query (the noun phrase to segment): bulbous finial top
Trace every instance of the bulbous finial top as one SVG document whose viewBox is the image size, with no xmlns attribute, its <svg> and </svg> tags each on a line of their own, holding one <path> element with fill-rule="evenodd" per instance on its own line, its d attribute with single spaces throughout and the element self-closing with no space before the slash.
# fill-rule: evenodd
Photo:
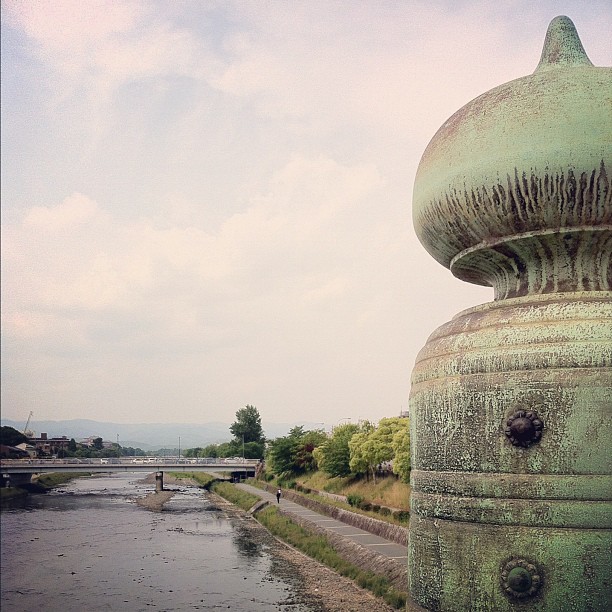
<svg viewBox="0 0 612 612">
<path fill-rule="evenodd" d="M 548 28 L 540 60 L 535 72 L 546 70 L 563 66 L 578 66 L 582 65 L 593 66 L 585 51 L 574 24 L 571 19 L 565 16 L 558 16 L 551 21 Z"/>
<path fill-rule="evenodd" d="M 540 63 L 532 74 L 501 85 L 469 102 L 443 123 L 424 152 L 416 176 L 413 197 L 413 221 L 418 238 L 435 259 L 465 281 L 494 287 L 496 299 L 546 293 L 585 291 L 609 291 L 612 287 L 612 127 L 610 112 L 612 101 L 612 68 L 594 67 L 585 52 L 570 18 L 557 16 L 548 28 Z"/>
</svg>

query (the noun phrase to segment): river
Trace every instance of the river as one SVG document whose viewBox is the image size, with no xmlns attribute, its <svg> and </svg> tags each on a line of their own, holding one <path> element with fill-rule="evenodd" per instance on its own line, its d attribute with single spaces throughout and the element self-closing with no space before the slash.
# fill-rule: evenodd
<svg viewBox="0 0 612 612">
<path fill-rule="evenodd" d="M 166 487 L 178 490 L 161 512 L 153 512 L 137 505 L 134 500 L 151 492 L 155 485 L 146 484 L 138 474 L 116 474 L 77 479 L 46 494 L 33 495 L 19 508 L 3 509 L 1 517 L 1 602 L 3 612 L 21 612 L 25 610 L 72 611 L 131 611 L 235 610 L 249 612 L 276 610 L 296 612 L 314 612 L 321 608 L 309 604 L 298 575 L 274 554 L 275 539 L 249 527 L 250 518 L 229 511 L 203 490 L 179 484 Z"/>
</svg>

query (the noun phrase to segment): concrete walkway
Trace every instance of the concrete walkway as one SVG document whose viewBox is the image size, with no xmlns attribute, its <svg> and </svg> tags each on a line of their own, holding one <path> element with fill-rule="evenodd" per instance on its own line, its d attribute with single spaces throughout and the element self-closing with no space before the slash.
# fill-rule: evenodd
<svg viewBox="0 0 612 612">
<path fill-rule="evenodd" d="M 280 504 L 284 511 L 301 517 L 332 533 L 339 535 L 381 556 L 405 565 L 407 561 L 407 547 L 388 540 L 324 515 L 313 511 L 285 498 L 281 497 Z M 276 495 L 250 485 L 238 482 L 235 486 L 275 505 L 277 504 Z"/>
</svg>

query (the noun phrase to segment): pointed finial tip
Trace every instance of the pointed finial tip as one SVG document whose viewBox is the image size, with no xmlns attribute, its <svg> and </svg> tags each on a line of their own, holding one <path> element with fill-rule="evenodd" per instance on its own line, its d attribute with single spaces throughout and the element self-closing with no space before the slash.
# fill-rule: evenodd
<svg viewBox="0 0 612 612">
<path fill-rule="evenodd" d="M 536 72 L 553 68 L 584 65 L 593 66 L 584 49 L 574 24 L 570 18 L 566 16 L 558 16 L 551 21 L 548 28 L 540 60 Z"/>
</svg>

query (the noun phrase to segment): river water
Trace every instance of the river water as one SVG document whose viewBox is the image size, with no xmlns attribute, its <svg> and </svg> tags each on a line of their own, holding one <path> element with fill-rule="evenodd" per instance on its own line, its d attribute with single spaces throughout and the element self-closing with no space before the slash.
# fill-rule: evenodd
<svg viewBox="0 0 612 612">
<path fill-rule="evenodd" d="M 201 489 L 179 485 L 165 487 L 178 490 L 161 512 L 153 512 L 137 505 L 134 500 L 151 492 L 155 485 L 145 484 L 139 474 L 115 474 L 75 480 L 47 494 L 31 496 L 22 508 L 3 509 L 1 517 L 1 603 L 3 612 L 22 612 L 26 610 L 71 611 L 131 611 L 235 610 L 248 612 L 286 610 L 293 612 L 313 612 L 300 590 L 300 578 L 287 570 L 286 565 L 274 558 L 272 537 L 255 533 L 245 522 L 252 519 L 228 513 Z"/>
</svg>

